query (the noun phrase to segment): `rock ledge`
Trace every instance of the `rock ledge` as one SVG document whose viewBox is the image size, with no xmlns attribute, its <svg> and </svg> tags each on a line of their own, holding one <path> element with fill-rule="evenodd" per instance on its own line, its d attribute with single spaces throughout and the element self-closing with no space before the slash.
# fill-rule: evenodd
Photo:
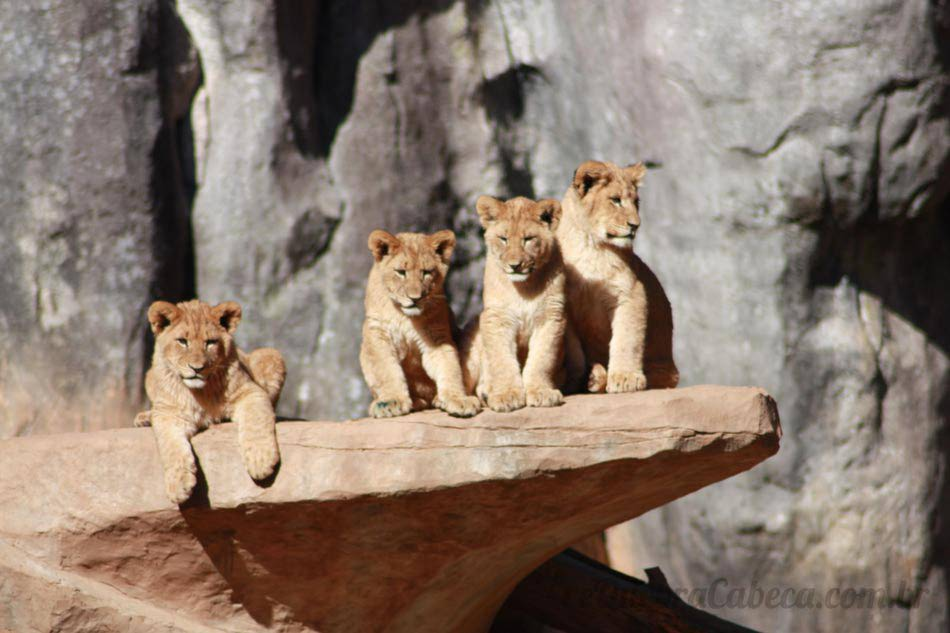
<svg viewBox="0 0 950 633">
<path fill-rule="evenodd" d="M 760 389 L 704 386 L 636 394 L 572 397 L 557 409 L 529 409 L 507 414 L 484 413 L 465 421 L 431 411 L 389 421 L 289 422 L 278 425 L 283 464 L 272 486 L 258 488 L 243 470 L 232 425 L 222 425 L 196 436 L 194 444 L 204 478 L 193 500 L 179 509 L 165 498 L 157 452 L 149 429 L 29 437 L 0 442 L 0 605 L 0 628 L 19 630 L 175 631 L 279 629 L 283 631 L 486 631 L 498 607 L 521 578 L 570 543 L 754 466 L 777 451 L 781 433 L 775 402 Z"/>
</svg>

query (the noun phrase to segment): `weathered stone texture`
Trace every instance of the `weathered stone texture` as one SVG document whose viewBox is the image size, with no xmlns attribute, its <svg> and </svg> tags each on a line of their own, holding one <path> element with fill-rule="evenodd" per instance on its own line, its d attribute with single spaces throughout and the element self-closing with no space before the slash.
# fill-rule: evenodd
<svg viewBox="0 0 950 633">
<path fill-rule="evenodd" d="M 185 225 L 170 234 L 165 216 L 175 213 L 174 187 L 179 176 L 159 171 L 158 165 L 169 159 L 159 86 L 162 44 L 176 18 L 169 5 L 150 1 L 98 2 L 4 2 L 0 9 L 0 266 L 0 437 L 41 432 L 88 429 L 125 422 L 139 399 L 147 346 L 142 316 L 151 292 L 181 294 L 179 264 L 169 259 L 187 257 L 175 242 L 190 231 Z M 179 54 L 187 52 L 187 37 L 178 40 Z"/>
<path fill-rule="evenodd" d="M 680 390 L 606 396 L 576 396 L 555 410 L 526 409 L 510 414 L 487 413 L 464 422 L 433 410 L 396 420 L 360 420 L 352 423 L 292 422 L 278 425 L 283 464 L 272 486 L 260 489 L 247 477 L 232 424 L 216 427 L 195 437 L 194 445 L 202 473 L 202 488 L 186 507 L 173 506 L 165 496 L 157 450 L 148 428 L 21 438 L 0 442 L 0 629 L 83 631 L 231 631 L 414 632 L 425 631 L 484 632 L 514 584 L 545 560 L 579 538 L 754 466 L 777 451 L 781 433 L 774 401 L 759 389 L 703 386 Z"/>
</svg>

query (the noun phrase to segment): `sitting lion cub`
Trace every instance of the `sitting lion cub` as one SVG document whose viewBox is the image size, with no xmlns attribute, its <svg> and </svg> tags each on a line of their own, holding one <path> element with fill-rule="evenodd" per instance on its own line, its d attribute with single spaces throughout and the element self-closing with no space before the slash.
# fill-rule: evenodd
<svg viewBox="0 0 950 633">
<path fill-rule="evenodd" d="M 542 407 L 557 406 L 563 402 L 562 392 L 557 388 L 563 381 L 564 338 L 566 323 L 564 266 L 555 235 L 561 214 L 561 205 L 555 200 L 533 201 L 519 196 L 506 202 L 488 196 L 480 196 L 475 206 L 485 231 L 485 239 L 489 253 L 484 275 L 483 310 L 479 318 L 470 323 L 463 336 L 462 353 L 466 389 L 475 391 L 490 408 L 497 411 L 511 411 L 525 406 Z"/>
<path fill-rule="evenodd" d="M 236 302 L 224 302 L 213 307 L 197 299 L 176 304 L 156 300 L 149 308 L 148 319 L 156 338 L 152 364 L 146 376 L 145 385 L 152 408 L 136 416 L 135 426 L 153 426 L 165 475 L 166 492 L 173 502 L 181 503 L 188 499 L 196 483 L 196 464 L 189 440 L 196 432 L 229 418 L 238 424 L 238 439 L 247 473 L 257 481 L 271 476 L 280 459 L 276 437 L 274 408 L 281 392 L 286 374 L 283 358 L 277 350 L 265 348 L 246 354 L 238 350 L 231 337 L 241 318 L 241 308 Z"/>
<path fill-rule="evenodd" d="M 579 166 L 562 202 L 563 218 L 556 232 L 566 264 L 568 301 L 571 322 L 591 369 L 588 387 L 591 392 L 627 392 L 653 388 L 672 388 L 678 384 L 679 374 L 673 359 L 672 346 L 673 323 L 671 306 L 656 276 L 632 250 L 634 239 L 640 224 L 638 189 L 647 171 L 642 162 L 623 168 L 608 162 L 588 161 Z"/>
<path fill-rule="evenodd" d="M 457 349 L 452 336 L 453 316 L 442 289 L 455 241 L 454 233 L 446 229 L 431 235 L 404 233 L 395 235 L 376 229 L 369 236 L 368 245 L 375 259 L 367 284 L 365 302 L 366 317 L 364 322 L 360 361 L 365 378 L 374 398 L 368 410 L 372 417 L 392 417 L 435 406 L 454 416 L 467 417 L 475 415 L 479 409 L 478 399 L 465 393 Z"/>
</svg>

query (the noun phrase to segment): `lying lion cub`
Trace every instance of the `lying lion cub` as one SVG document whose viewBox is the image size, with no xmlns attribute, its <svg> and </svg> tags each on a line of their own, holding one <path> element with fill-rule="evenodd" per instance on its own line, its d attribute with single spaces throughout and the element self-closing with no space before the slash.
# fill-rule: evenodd
<svg viewBox="0 0 950 633">
<path fill-rule="evenodd" d="M 135 426 L 153 426 L 165 475 L 166 492 L 173 502 L 181 503 L 188 499 L 196 483 L 196 465 L 189 439 L 197 432 L 215 423 L 230 419 L 238 424 L 238 439 L 247 472 L 256 481 L 271 476 L 280 459 L 275 430 L 275 406 L 283 386 L 286 373 L 282 355 L 276 349 L 257 349 L 248 355 L 238 350 L 231 337 L 241 318 L 241 308 L 236 302 L 224 302 L 213 307 L 197 300 L 175 304 L 157 300 L 148 310 L 148 319 L 156 338 L 152 366 L 146 374 L 145 387 L 153 408 L 136 416 Z"/>
<path fill-rule="evenodd" d="M 445 229 L 432 235 L 405 233 L 394 235 L 377 229 L 369 235 L 368 245 L 375 259 L 367 284 L 365 303 L 366 317 L 364 322 L 360 361 L 365 378 L 374 398 L 368 410 L 372 417 L 392 417 L 435 406 L 454 416 L 467 417 L 475 415 L 479 409 L 478 399 L 465 393 L 457 349 L 452 337 L 453 317 L 442 288 L 455 242 L 454 232 Z"/>
<path fill-rule="evenodd" d="M 653 388 L 672 388 L 678 384 L 679 376 L 672 354 L 673 324 L 671 306 L 657 278 L 631 249 L 640 223 L 638 190 L 647 171 L 642 162 L 623 168 L 608 162 L 588 161 L 579 166 L 562 202 L 563 218 L 556 232 L 566 264 L 568 302 L 572 327 L 581 341 L 587 363 L 592 367 L 588 387 L 593 392 L 627 392 Z"/>
<path fill-rule="evenodd" d="M 477 393 L 489 408 L 498 411 L 511 411 L 525 406 L 542 407 L 557 406 L 564 401 L 558 386 L 563 382 L 564 337 L 566 324 L 564 267 L 555 234 L 561 215 L 561 205 L 555 200 L 533 201 L 519 196 L 506 202 L 483 195 L 477 201 L 476 208 L 483 226 L 489 254 L 484 273 L 483 310 L 479 318 L 471 322 L 463 335 L 462 354 L 466 388 Z"/>
</svg>

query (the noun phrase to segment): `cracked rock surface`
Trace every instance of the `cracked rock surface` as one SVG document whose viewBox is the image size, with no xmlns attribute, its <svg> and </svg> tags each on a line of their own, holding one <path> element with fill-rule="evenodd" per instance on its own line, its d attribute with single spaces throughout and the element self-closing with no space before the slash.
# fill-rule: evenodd
<svg viewBox="0 0 950 633">
<path fill-rule="evenodd" d="M 701 387 L 610 396 L 575 396 L 556 409 L 526 409 L 510 414 L 485 413 L 465 422 L 432 411 L 389 421 L 291 422 L 278 425 L 282 464 L 273 486 L 259 489 L 246 475 L 238 452 L 233 424 L 220 425 L 195 437 L 194 446 L 203 475 L 202 490 L 180 510 L 165 498 L 157 452 L 148 428 L 33 437 L 0 442 L 0 615 L 0 628 L 26 630 L 167 631 L 171 630 L 392 631 L 486 632 L 496 611 L 515 584 L 543 561 L 582 537 L 754 466 L 777 451 L 781 430 L 774 401 L 759 388 Z"/>
</svg>

